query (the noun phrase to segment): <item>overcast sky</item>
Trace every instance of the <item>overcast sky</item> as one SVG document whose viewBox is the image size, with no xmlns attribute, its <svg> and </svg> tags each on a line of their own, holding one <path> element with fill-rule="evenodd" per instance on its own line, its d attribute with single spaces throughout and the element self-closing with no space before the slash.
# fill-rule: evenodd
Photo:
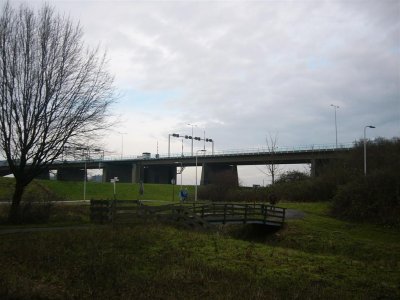
<svg viewBox="0 0 400 300">
<path fill-rule="evenodd" d="M 267 135 L 277 136 L 279 146 L 335 143 L 334 104 L 339 106 L 337 113 L 338 139 L 341 144 L 362 138 L 364 125 L 376 125 L 376 129 L 367 130 L 370 138 L 380 136 L 387 137 L 400 136 L 400 0 L 294 1 L 75 1 L 49 0 L 56 10 L 80 21 L 85 33 L 85 41 L 92 46 L 99 45 L 108 52 L 110 70 L 115 76 L 115 83 L 120 95 L 119 101 L 113 109 L 120 122 L 115 130 L 126 133 L 123 137 L 124 154 L 156 153 L 159 143 L 159 153 L 167 153 L 168 133 L 191 134 L 189 123 L 198 125 L 194 130 L 195 136 L 206 136 L 215 140 L 216 150 L 240 149 L 264 146 Z M 110 133 L 104 141 L 106 146 L 117 154 L 121 153 L 122 135 Z M 172 139 L 172 152 L 181 152 L 181 140 Z M 190 151 L 190 141 L 184 141 L 184 152 Z M 34 6 L 40 6 L 43 1 L 25 1 Z M 198 142 L 197 148 L 204 146 Z"/>
</svg>

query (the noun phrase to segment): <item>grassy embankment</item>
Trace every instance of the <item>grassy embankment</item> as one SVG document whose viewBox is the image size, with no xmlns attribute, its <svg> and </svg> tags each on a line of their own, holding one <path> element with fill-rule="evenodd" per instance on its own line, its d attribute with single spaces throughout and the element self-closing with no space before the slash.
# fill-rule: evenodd
<svg viewBox="0 0 400 300">
<path fill-rule="evenodd" d="M 197 232 L 151 223 L 116 229 L 105 226 L 82 230 L 69 230 L 61 232 L 41 232 L 0 235 L 0 298 L 98 299 L 241 299 L 378 299 L 398 299 L 400 295 L 400 233 L 394 229 L 340 221 L 329 217 L 327 203 L 287 203 L 282 205 L 307 212 L 305 219 L 289 220 L 284 228 L 278 232 L 268 234 L 240 227 L 228 227 L 210 232 Z"/>
<path fill-rule="evenodd" d="M 34 180 L 27 188 L 24 194 L 23 200 L 45 201 L 72 200 L 83 200 L 83 182 L 66 182 L 43 180 Z M 148 205 L 155 205 L 166 204 L 179 201 L 179 194 L 180 186 L 165 185 L 159 184 L 144 184 L 144 195 L 139 195 L 139 184 L 117 183 L 116 190 L 116 198 L 123 200 L 157 200 L 145 203 Z M 89 207 L 85 205 L 68 205 L 52 205 L 50 218 L 48 224 L 38 224 L 34 226 L 60 226 L 89 223 Z M 105 183 L 87 182 L 86 193 L 86 199 L 113 199 L 113 185 L 110 183 Z M 0 178 L 0 200 L 11 200 L 14 188 L 14 178 Z M 7 206 L 0 206 L 0 224 L 6 220 Z M 189 194 L 193 199 L 194 191 L 193 186 L 183 186 L 189 190 Z M 29 225 L 22 225 L 23 227 L 30 226 Z"/>
<path fill-rule="evenodd" d="M 116 183 L 116 198 L 122 200 L 137 200 L 135 199 L 148 200 L 171 201 L 178 201 L 180 186 L 176 185 L 173 187 L 172 185 L 156 184 L 144 184 L 144 195 L 139 195 L 139 184 L 123 183 Z M 54 193 L 59 198 L 65 200 L 83 200 L 83 194 L 84 186 L 83 182 L 66 182 L 47 180 L 36 180 L 31 183 L 29 188 L 34 190 L 39 186 L 45 187 Z M 113 183 L 107 183 L 87 182 L 86 191 L 86 199 L 113 199 Z M 10 199 L 12 194 L 14 181 L 12 178 L 0 178 L 0 199 Z M 189 196 L 194 196 L 194 186 L 183 186 L 189 190 Z"/>
</svg>

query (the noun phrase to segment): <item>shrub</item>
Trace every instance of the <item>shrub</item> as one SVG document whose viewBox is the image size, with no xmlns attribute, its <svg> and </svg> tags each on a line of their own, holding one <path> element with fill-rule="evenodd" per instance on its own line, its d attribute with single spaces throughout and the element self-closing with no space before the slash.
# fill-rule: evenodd
<svg viewBox="0 0 400 300">
<path fill-rule="evenodd" d="M 19 223 L 44 223 L 48 222 L 52 211 L 53 206 L 52 202 L 60 199 L 50 190 L 36 181 L 33 181 L 27 188 L 26 192 L 25 192 L 20 205 L 18 220 Z"/>
<path fill-rule="evenodd" d="M 241 188 L 234 189 L 230 189 L 227 194 L 226 199 L 227 197 L 227 201 L 238 202 L 266 202 L 268 198 L 267 192 L 265 188 L 245 188 L 241 187 Z"/>
<path fill-rule="evenodd" d="M 324 179 L 325 178 L 311 178 L 303 180 L 290 182 L 280 182 L 273 185 L 267 187 L 267 194 L 275 194 L 279 200 L 300 202 L 307 201 L 326 201 L 331 199 L 335 193 L 336 187 L 335 183 Z"/>
<path fill-rule="evenodd" d="M 338 217 L 348 219 L 375 223 L 396 225 L 400 225 L 400 179 L 398 174 L 394 171 L 389 171 L 377 171 L 365 177 L 363 176 L 339 188 L 338 192 L 333 199 L 332 208 L 332 214 Z"/>
<path fill-rule="evenodd" d="M 215 201 L 227 201 L 229 197 L 228 196 L 229 191 L 238 187 L 237 176 L 230 171 L 223 171 L 215 174 L 212 181 L 214 183 L 199 187 L 198 196 L 201 199 Z"/>
<path fill-rule="evenodd" d="M 304 173 L 299 171 L 294 170 L 292 171 L 288 171 L 282 174 L 277 181 L 274 182 L 277 183 L 287 183 L 294 182 L 303 181 L 310 178 L 310 176 Z"/>
</svg>

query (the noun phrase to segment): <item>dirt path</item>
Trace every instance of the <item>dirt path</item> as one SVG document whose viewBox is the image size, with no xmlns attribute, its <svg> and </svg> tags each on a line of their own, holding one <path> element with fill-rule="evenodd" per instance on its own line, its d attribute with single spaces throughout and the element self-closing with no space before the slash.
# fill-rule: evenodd
<svg viewBox="0 0 400 300">
<path fill-rule="evenodd" d="M 288 219 L 301 219 L 305 217 L 306 213 L 304 213 L 304 212 L 292 209 L 286 209 L 285 218 Z"/>
<path fill-rule="evenodd" d="M 54 227 L 41 227 L 21 228 L 0 229 L 0 235 L 12 234 L 19 233 L 42 232 L 60 231 L 73 230 L 77 230 L 94 228 L 94 226 L 92 225 L 74 225 L 74 226 Z"/>
</svg>

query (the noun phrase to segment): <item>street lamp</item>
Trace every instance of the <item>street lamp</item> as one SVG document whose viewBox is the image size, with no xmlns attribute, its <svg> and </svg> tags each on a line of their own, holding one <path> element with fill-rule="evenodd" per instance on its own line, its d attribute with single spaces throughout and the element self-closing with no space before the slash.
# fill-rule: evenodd
<svg viewBox="0 0 400 300">
<path fill-rule="evenodd" d="M 197 161 L 198 153 L 201 152 L 206 152 L 206 150 L 204 149 L 200 149 L 202 150 L 198 150 L 196 151 L 195 166 L 196 166 L 195 170 L 196 174 L 195 179 L 196 180 L 195 187 L 195 203 L 197 200 Z"/>
<path fill-rule="evenodd" d="M 332 104 L 330 106 L 334 107 L 335 115 L 335 126 L 336 142 L 336 149 L 337 147 L 338 142 L 337 133 L 337 124 L 336 111 L 339 107 L 339 106 Z"/>
<path fill-rule="evenodd" d="M 203 132 L 204 134 L 203 138 L 204 144 L 203 150 L 204 149 L 205 150 L 206 139 L 205 134 L 205 127 Z"/>
<path fill-rule="evenodd" d="M 123 135 L 128 134 L 123 132 L 118 132 L 121 136 L 121 160 L 123 157 Z"/>
<path fill-rule="evenodd" d="M 80 152 L 80 156 L 83 157 L 84 163 L 84 167 L 83 171 L 84 171 L 83 190 L 83 199 L 85 202 L 86 198 L 86 192 L 87 174 L 87 161 L 90 155 L 89 148 L 88 146 L 84 147 L 75 147 L 74 150 L 75 150 L 74 154 L 75 156 L 75 152 L 78 151 L 83 151 L 81 152 Z M 80 170 L 82 170 L 81 168 Z"/>
<path fill-rule="evenodd" d="M 370 125 L 368 125 L 364 127 L 364 175 L 366 176 L 367 172 L 367 168 L 366 151 L 366 129 L 369 128 L 375 128 L 377 127 Z"/>
<path fill-rule="evenodd" d="M 191 154 L 193 157 L 194 152 L 193 151 L 193 136 L 194 138 L 193 133 L 193 128 L 196 127 L 197 127 L 197 125 L 191 124 L 187 124 L 187 125 L 192 127 L 192 135 L 191 133 L 192 138 L 191 141 L 192 139 L 191 144 Z"/>
<path fill-rule="evenodd" d="M 175 137 L 179 138 L 180 136 L 179 134 L 173 133 L 172 134 L 168 134 L 168 157 L 170 157 L 170 139 L 172 137 L 170 136 Z"/>
</svg>

